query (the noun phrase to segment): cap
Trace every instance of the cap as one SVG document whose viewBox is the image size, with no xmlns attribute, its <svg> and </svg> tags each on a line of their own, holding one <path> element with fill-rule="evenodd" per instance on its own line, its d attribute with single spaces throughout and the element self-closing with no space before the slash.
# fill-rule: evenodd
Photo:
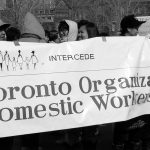
<svg viewBox="0 0 150 150">
<path fill-rule="evenodd" d="M 146 22 L 144 21 L 140 21 L 136 19 L 134 15 L 127 15 L 129 16 L 125 16 L 121 21 L 120 25 L 122 30 L 124 29 L 131 28 L 137 28 L 142 24 Z"/>
</svg>

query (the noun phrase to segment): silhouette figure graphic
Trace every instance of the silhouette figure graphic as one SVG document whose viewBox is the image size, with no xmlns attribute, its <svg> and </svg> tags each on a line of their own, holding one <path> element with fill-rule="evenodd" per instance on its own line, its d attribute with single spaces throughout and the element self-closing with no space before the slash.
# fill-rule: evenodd
<svg viewBox="0 0 150 150">
<path fill-rule="evenodd" d="M 24 63 L 25 61 L 27 69 L 29 69 L 29 67 L 30 59 L 27 57 L 26 56 Z"/>
<path fill-rule="evenodd" d="M 18 51 L 19 55 L 18 53 L 17 63 L 19 64 L 20 70 L 22 70 L 23 60 L 23 58 L 21 54 L 21 51 L 20 50 Z"/>
<path fill-rule="evenodd" d="M 4 60 L 7 68 L 7 71 L 9 71 L 9 62 L 11 62 L 10 56 L 9 55 L 7 51 L 6 51 L 4 56 Z"/>
<path fill-rule="evenodd" d="M 1 72 L 3 69 L 3 63 L 4 59 L 1 51 L 0 52 L 0 64 Z"/>
<path fill-rule="evenodd" d="M 15 71 L 17 66 L 17 63 L 15 57 L 13 57 L 12 64 L 13 71 Z"/>
<path fill-rule="evenodd" d="M 31 59 L 30 59 L 33 65 L 34 65 L 34 70 L 36 67 L 37 62 L 38 64 L 38 59 L 35 54 L 35 51 L 30 52 L 32 53 Z"/>
</svg>

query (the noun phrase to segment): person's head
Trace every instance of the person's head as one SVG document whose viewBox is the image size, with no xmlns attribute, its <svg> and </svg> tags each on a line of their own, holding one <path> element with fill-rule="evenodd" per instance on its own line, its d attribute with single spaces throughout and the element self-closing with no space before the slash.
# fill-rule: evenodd
<svg viewBox="0 0 150 150">
<path fill-rule="evenodd" d="M 93 23 L 86 20 L 81 20 L 78 24 L 78 40 L 82 40 L 91 38 L 96 37 L 100 36 L 99 35 L 99 32 L 96 25 Z"/>
<path fill-rule="evenodd" d="M 6 40 L 9 41 L 14 41 L 19 40 L 21 34 L 20 30 L 14 27 L 9 27 L 8 29 L 7 27 L 6 34 L 6 38 L 7 36 Z"/>
<path fill-rule="evenodd" d="M 141 25 L 141 24 L 145 22 L 143 21 L 139 21 L 136 19 L 134 15 L 127 15 L 129 16 L 125 16 L 121 21 L 120 25 L 121 31 L 121 35 L 128 36 L 136 36 L 138 33 L 138 29 Z"/>
<path fill-rule="evenodd" d="M 59 23 L 58 30 L 61 42 L 71 41 L 75 41 L 77 38 L 78 30 L 77 23 L 73 21 L 69 20 L 66 20 L 62 21 Z"/>
<path fill-rule="evenodd" d="M 10 24 L 4 23 L 1 19 L 0 22 L 0 41 L 5 41 L 6 39 L 6 31 L 5 33 L 6 29 L 10 26 Z"/>
<path fill-rule="evenodd" d="M 60 40 L 58 35 L 58 31 L 54 30 L 52 30 L 48 33 L 50 33 L 49 36 L 49 42 L 61 43 L 60 42 Z"/>
</svg>

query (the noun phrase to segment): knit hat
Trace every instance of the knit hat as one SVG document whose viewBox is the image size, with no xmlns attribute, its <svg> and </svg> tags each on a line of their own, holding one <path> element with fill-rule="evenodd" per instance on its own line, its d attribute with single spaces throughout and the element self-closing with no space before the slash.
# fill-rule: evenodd
<svg viewBox="0 0 150 150">
<path fill-rule="evenodd" d="M 22 34 L 27 33 L 33 34 L 37 35 L 43 39 L 45 38 L 45 32 L 42 26 L 39 22 L 34 15 L 29 12 L 28 12 L 25 17 L 24 22 L 23 29 L 22 30 Z"/>
</svg>

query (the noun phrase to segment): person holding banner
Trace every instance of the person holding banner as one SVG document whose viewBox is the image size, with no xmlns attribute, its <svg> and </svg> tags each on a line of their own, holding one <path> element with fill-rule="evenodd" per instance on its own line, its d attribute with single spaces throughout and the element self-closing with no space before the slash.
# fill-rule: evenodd
<svg viewBox="0 0 150 150">
<path fill-rule="evenodd" d="M 81 141 L 83 146 L 83 150 L 96 150 L 98 140 L 100 131 L 99 133 L 100 126 L 94 125 L 96 126 L 92 126 L 86 127 L 81 128 L 82 135 L 81 137 Z M 83 40 L 91 38 L 97 37 L 99 36 L 99 32 L 97 26 L 93 23 L 86 20 L 82 20 L 78 22 L 78 38 L 76 39 L 81 40 Z"/>
<path fill-rule="evenodd" d="M 25 15 L 23 27 L 22 29 L 21 36 L 19 40 L 19 42 L 29 42 L 42 43 L 46 43 L 45 37 L 45 33 L 44 29 L 35 16 L 29 12 Z M 20 136 L 21 138 L 21 150 L 38 150 L 39 144 L 39 135 L 37 132 L 36 134 L 24 135 Z"/>
<path fill-rule="evenodd" d="M 81 130 L 80 128 L 76 128 L 74 129 L 70 129 L 66 130 L 56 131 L 48 133 L 45 133 L 45 138 L 46 136 L 48 140 L 43 141 L 44 144 L 45 141 L 45 147 L 42 143 L 43 146 L 43 149 L 41 150 L 47 150 L 53 147 L 53 149 L 58 150 L 78 150 L 82 149 L 81 140 Z M 60 41 L 61 43 L 63 42 L 76 41 L 78 33 L 78 30 L 77 23 L 73 21 L 69 20 L 64 20 L 60 22 L 58 28 L 58 32 L 60 37 Z M 44 136 L 43 134 L 43 138 L 44 140 Z M 47 144 L 48 143 L 50 144 Z"/>
<path fill-rule="evenodd" d="M 114 133 L 113 146 L 113 150 L 150 150 L 150 116 L 148 115 L 142 115 L 144 116 L 140 116 L 127 121 L 115 123 L 114 126 Z M 120 25 L 121 27 L 121 35 L 124 36 L 135 36 L 138 34 L 138 30 L 140 26 L 145 22 L 143 21 L 139 21 L 133 16 L 135 15 L 128 15 L 130 16 L 125 16 L 122 20 Z"/>
<path fill-rule="evenodd" d="M 83 150 L 96 150 L 97 143 L 98 139 L 99 131 L 99 126 L 90 126 L 92 127 L 88 127 L 73 129 L 71 129 L 64 132 L 66 144 L 67 147 L 65 148 L 77 150 L 83 148 Z M 78 27 L 77 29 L 77 25 L 75 22 L 68 20 L 63 20 L 65 21 L 61 21 L 58 27 L 58 29 L 61 41 L 62 42 L 72 41 L 79 40 L 87 39 L 100 36 L 97 28 L 95 24 L 91 22 L 84 20 L 83 20 L 78 23 Z"/>
</svg>

